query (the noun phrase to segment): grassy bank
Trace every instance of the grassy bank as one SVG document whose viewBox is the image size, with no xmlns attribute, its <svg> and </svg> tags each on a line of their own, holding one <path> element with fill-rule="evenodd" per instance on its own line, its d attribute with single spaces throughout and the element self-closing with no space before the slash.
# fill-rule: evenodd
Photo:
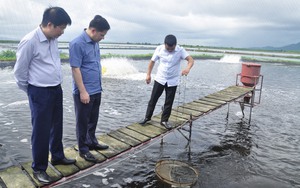
<svg viewBox="0 0 300 188">
<path fill-rule="evenodd" d="M 150 60 L 152 56 L 152 54 L 138 54 L 130 55 L 112 54 L 104 54 L 100 57 L 104 59 L 107 58 L 127 58 L 137 60 Z M 0 54 L 0 61 L 16 61 L 16 52 L 12 50 L 5 50 L 7 51 L 2 51 Z M 193 58 L 198 59 L 219 59 L 223 57 L 223 55 L 215 55 L 202 54 L 198 55 L 193 55 Z M 60 57 L 63 61 L 65 61 L 69 59 L 69 55 L 66 53 L 62 53 L 61 52 Z"/>
<path fill-rule="evenodd" d="M 273 63 L 294 64 L 300 65 L 300 61 L 297 61 L 282 59 L 281 58 L 275 59 L 274 56 L 270 56 L 273 58 L 261 57 L 249 57 L 243 56 L 242 55 L 241 60 L 245 62 L 260 62 Z M 111 54 L 104 54 L 101 56 L 103 59 L 108 58 L 127 58 L 135 60 L 150 60 L 152 56 L 152 54 L 139 54 L 131 55 Z M 0 52 L 0 63 L 15 62 L 16 60 L 16 52 L 13 50 L 8 50 Z M 194 54 L 193 57 L 195 59 L 221 59 L 224 55 L 201 54 Z M 69 59 L 69 55 L 66 53 L 61 53 L 60 56 L 62 62 L 67 62 Z"/>
</svg>

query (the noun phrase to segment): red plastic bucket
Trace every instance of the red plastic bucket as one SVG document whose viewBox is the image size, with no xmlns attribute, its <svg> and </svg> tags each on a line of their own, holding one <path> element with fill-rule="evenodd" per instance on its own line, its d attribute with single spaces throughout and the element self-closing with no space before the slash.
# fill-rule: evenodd
<svg viewBox="0 0 300 188">
<path fill-rule="evenodd" d="M 259 81 L 260 71 L 261 65 L 256 63 L 242 63 L 241 81 L 245 86 L 252 87 L 256 85 Z"/>
</svg>

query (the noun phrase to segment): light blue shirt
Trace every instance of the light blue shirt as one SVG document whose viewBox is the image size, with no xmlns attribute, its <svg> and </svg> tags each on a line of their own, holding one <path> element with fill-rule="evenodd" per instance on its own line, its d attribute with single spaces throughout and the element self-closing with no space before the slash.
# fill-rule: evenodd
<svg viewBox="0 0 300 188">
<path fill-rule="evenodd" d="M 151 60 L 156 62 L 157 60 L 159 63 L 155 79 L 160 84 L 164 85 L 167 83 L 168 87 L 175 86 L 179 85 L 180 71 L 180 64 L 181 60 L 185 59 L 189 55 L 184 48 L 183 48 L 178 45 L 177 44 L 174 50 L 175 51 L 170 52 L 165 49 L 165 45 L 164 44 L 157 47 L 151 59 Z"/>
<path fill-rule="evenodd" d="M 56 86 L 62 83 L 63 78 L 61 68 L 61 63 L 57 39 L 48 40 L 42 31 L 40 27 L 39 27 L 34 30 L 25 36 L 19 43 L 16 55 L 17 59 L 16 63 L 14 67 L 14 74 L 17 84 L 19 88 L 27 93 L 28 84 L 30 84 L 39 87 L 43 87 Z"/>
<path fill-rule="evenodd" d="M 102 91 L 101 80 L 101 76 L 102 72 L 101 71 L 100 54 L 99 43 L 93 41 L 87 34 L 85 30 L 84 30 L 81 35 L 76 38 L 70 42 L 69 47 L 70 64 L 72 68 L 73 67 L 80 68 L 83 83 L 87 92 L 91 95 L 99 93 Z M 79 94 L 79 90 L 74 80 L 73 81 L 73 94 Z"/>
</svg>

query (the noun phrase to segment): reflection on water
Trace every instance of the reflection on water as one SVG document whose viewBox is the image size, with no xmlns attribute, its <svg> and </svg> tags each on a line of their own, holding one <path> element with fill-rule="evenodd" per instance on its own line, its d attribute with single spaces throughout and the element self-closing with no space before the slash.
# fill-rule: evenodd
<svg viewBox="0 0 300 188">
<path fill-rule="evenodd" d="M 221 155 L 225 155 L 228 151 L 229 153 L 233 151 L 234 151 L 238 153 L 242 156 L 246 156 L 250 154 L 252 145 L 252 141 L 251 137 L 250 126 L 248 123 L 243 120 L 242 121 L 229 126 L 227 124 L 225 131 L 218 134 L 221 136 L 219 137 L 223 137 L 221 141 L 220 140 L 220 145 L 213 146 L 212 145 L 210 149 L 215 152 L 217 152 Z"/>
<path fill-rule="evenodd" d="M 299 97 L 300 93 L 300 67 L 269 64 L 262 64 L 261 73 L 265 76 L 261 104 L 253 109 L 251 124 L 247 124 L 249 109 L 245 109 L 245 119 L 241 118 L 239 104 L 231 105 L 229 119 L 226 120 L 227 107 L 221 108 L 193 122 L 192 140 L 190 150 L 184 146 L 188 143 L 179 132 L 175 131 L 165 136 L 161 146 L 160 139 L 154 140 L 149 144 L 131 151 L 116 159 L 84 173 L 74 181 L 63 184 L 57 187 L 168 187 L 156 178 L 154 170 L 156 162 L 162 159 L 173 159 L 185 162 L 198 169 L 200 173 L 198 180 L 193 187 L 300 187 L 299 173 L 300 169 L 300 161 L 299 157 L 300 147 L 299 139 L 300 131 L 299 123 L 300 101 Z M 103 98 L 101 106 L 97 134 L 105 133 L 130 124 L 136 122 L 144 116 L 152 85 L 145 84 L 145 74 L 149 61 L 135 61 L 124 59 L 102 62 L 116 73 L 119 68 L 130 72 L 126 75 L 113 74 L 103 76 Z M 30 138 L 31 134 L 30 113 L 26 95 L 15 86 L 11 69 L 2 69 L 0 73 L 0 124 L 1 128 L 0 143 L 0 169 L 13 165 L 14 161 L 23 162 L 31 160 L 31 153 Z M 240 73 L 241 63 L 223 63 L 212 61 L 197 60 L 193 69 L 183 85 L 179 86 L 178 91 L 185 91 L 176 97 L 174 104 L 178 104 L 179 96 L 185 103 L 235 84 L 236 73 Z M 69 65 L 63 65 L 64 77 L 63 89 L 64 93 L 64 146 L 73 146 L 76 142 L 73 103 L 71 91 L 71 74 Z M 164 94 L 158 103 L 154 113 L 159 113 L 164 100 Z M 118 63 L 122 62 L 122 66 Z M 127 64 L 124 68 L 123 64 Z"/>
</svg>

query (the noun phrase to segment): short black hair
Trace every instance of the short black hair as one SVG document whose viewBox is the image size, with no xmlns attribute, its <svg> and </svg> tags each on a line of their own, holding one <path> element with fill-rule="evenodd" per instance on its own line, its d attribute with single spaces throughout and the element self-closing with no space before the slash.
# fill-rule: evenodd
<svg viewBox="0 0 300 188">
<path fill-rule="evenodd" d="M 177 40 L 175 36 L 171 34 L 170 34 L 166 36 L 164 42 L 166 44 L 169 46 L 173 46 L 177 44 Z"/>
<path fill-rule="evenodd" d="M 110 26 L 107 20 L 101 16 L 100 15 L 96 15 L 91 21 L 89 25 L 89 28 L 94 28 L 99 32 L 104 31 L 108 31 L 110 28 Z"/>
<path fill-rule="evenodd" d="M 72 22 L 70 17 L 64 9 L 60 7 L 48 7 L 44 12 L 42 22 L 42 26 L 45 27 L 50 21 L 56 28 L 56 26 L 65 25 L 71 25 Z"/>
</svg>

